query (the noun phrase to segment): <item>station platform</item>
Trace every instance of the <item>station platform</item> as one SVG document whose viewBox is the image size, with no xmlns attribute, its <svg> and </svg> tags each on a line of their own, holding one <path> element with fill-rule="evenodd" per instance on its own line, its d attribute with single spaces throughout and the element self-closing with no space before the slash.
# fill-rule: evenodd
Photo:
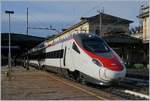
<svg viewBox="0 0 150 101">
<path fill-rule="evenodd" d="M 6 73 L 8 70 L 8 68 L 4 67 L 2 67 L 1 74 L 2 79 L 1 86 L 2 89 L 1 90 L 2 95 L 1 98 L 3 100 L 96 100 L 119 99 L 113 96 L 92 88 L 80 84 L 66 79 L 60 76 L 53 73 L 50 73 L 45 71 L 37 70 L 34 68 L 30 68 L 30 70 L 26 70 L 26 69 L 20 66 L 15 66 L 17 67 L 12 67 L 12 77 L 10 81 L 8 78 L 7 76 L 6 78 Z"/>
</svg>

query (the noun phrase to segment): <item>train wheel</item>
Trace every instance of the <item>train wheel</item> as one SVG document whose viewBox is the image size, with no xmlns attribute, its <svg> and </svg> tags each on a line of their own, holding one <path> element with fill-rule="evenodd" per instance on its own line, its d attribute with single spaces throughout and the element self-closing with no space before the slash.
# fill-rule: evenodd
<svg viewBox="0 0 150 101">
<path fill-rule="evenodd" d="M 74 81 L 75 80 L 74 77 L 73 72 L 72 72 L 68 70 L 66 71 L 69 73 L 67 73 L 70 80 Z"/>
<path fill-rule="evenodd" d="M 41 64 L 38 64 L 37 66 L 38 70 L 41 70 Z"/>
<path fill-rule="evenodd" d="M 77 79 L 78 82 L 82 84 L 86 84 L 86 83 L 85 79 L 83 75 L 80 74 L 82 73 L 79 73 Z"/>
<path fill-rule="evenodd" d="M 86 82 L 84 77 L 79 71 L 75 71 L 74 70 L 73 75 L 74 80 L 82 84 L 86 84 Z"/>
<path fill-rule="evenodd" d="M 41 70 L 46 71 L 46 68 L 43 64 Z"/>
<path fill-rule="evenodd" d="M 62 76 L 68 79 L 70 79 L 68 70 L 63 70 L 61 71 L 62 73 L 61 72 Z"/>
<path fill-rule="evenodd" d="M 26 67 L 26 63 L 24 61 L 23 63 L 23 67 L 25 68 Z"/>
</svg>

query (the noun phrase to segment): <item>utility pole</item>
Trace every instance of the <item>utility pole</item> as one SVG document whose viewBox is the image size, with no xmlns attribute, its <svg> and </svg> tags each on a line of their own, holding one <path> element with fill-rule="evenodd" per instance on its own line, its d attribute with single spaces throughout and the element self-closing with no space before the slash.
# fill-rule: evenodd
<svg viewBox="0 0 150 101">
<path fill-rule="evenodd" d="M 99 32 L 101 36 L 104 36 L 102 32 L 102 13 L 104 13 L 104 6 L 102 10 L 98 10 L 97 12 L 99 13 Z"/>
<path fill-rule="evenodd" d="M 28 35 L 28 7 L 27 9 L 27 37 Z"/>
<path fill-rule="evenodd" d="M 6 9 L 5 13 L 9 15 L 9 48 L 8 59 L 8 63 L 9 71 L 7 73 L 7 77 L 8 75 L 11 80 L 11 73 L 12 69 L 11 64 L 11 27 L 10 18 L 10 14 L 14 14 L 14 11 L 7 11 Z"/>
<path fill-rule="evenodd" d="M 29 70 L 29 66 L 28 53 L 28 46 L 27 48 L 27 57 L 26 58 L 27 60 L 26 63 L 27 61 L 26 65 L 26 69 Z M 27 38 L 28 36 L 28 7 L 27 9 Z"/>
<path fill-rule="evenodd" d="M 101 32 L 102 26 L 101 28 L 102 24 L 101 26 L 102 23 L 101 18 L 101 10 L 96 11 L 99 13 L 99 30 L 100 36 L 103 36 Z"/>
</svg>

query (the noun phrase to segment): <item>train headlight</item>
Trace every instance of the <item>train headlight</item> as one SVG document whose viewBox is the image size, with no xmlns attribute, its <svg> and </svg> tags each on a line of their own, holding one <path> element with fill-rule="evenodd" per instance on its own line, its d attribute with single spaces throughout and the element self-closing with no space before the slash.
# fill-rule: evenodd
<svg viewBox="0 0 150 101">
<path fill-rule="evenodd" d="M 101 64 L 98 60 L 95 59 L 92 59 L 92 62 L 98 66 L 102 67 L 100 66 L 102 66 L 102 62 Z"/>
</svg>

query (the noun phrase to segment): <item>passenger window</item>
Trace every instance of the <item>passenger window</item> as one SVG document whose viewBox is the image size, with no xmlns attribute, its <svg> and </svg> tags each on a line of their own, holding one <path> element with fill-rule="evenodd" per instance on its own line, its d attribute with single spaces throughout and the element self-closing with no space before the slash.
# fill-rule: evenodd
<svg viewBox="0 0 150 101">
<path fill-rule="evenodd" d="M 78 53 L 80 54 L 80 52 L 78 48 L 74 42 L 72 47 L 73 49 L 74 50 Z"/>
</svg>

